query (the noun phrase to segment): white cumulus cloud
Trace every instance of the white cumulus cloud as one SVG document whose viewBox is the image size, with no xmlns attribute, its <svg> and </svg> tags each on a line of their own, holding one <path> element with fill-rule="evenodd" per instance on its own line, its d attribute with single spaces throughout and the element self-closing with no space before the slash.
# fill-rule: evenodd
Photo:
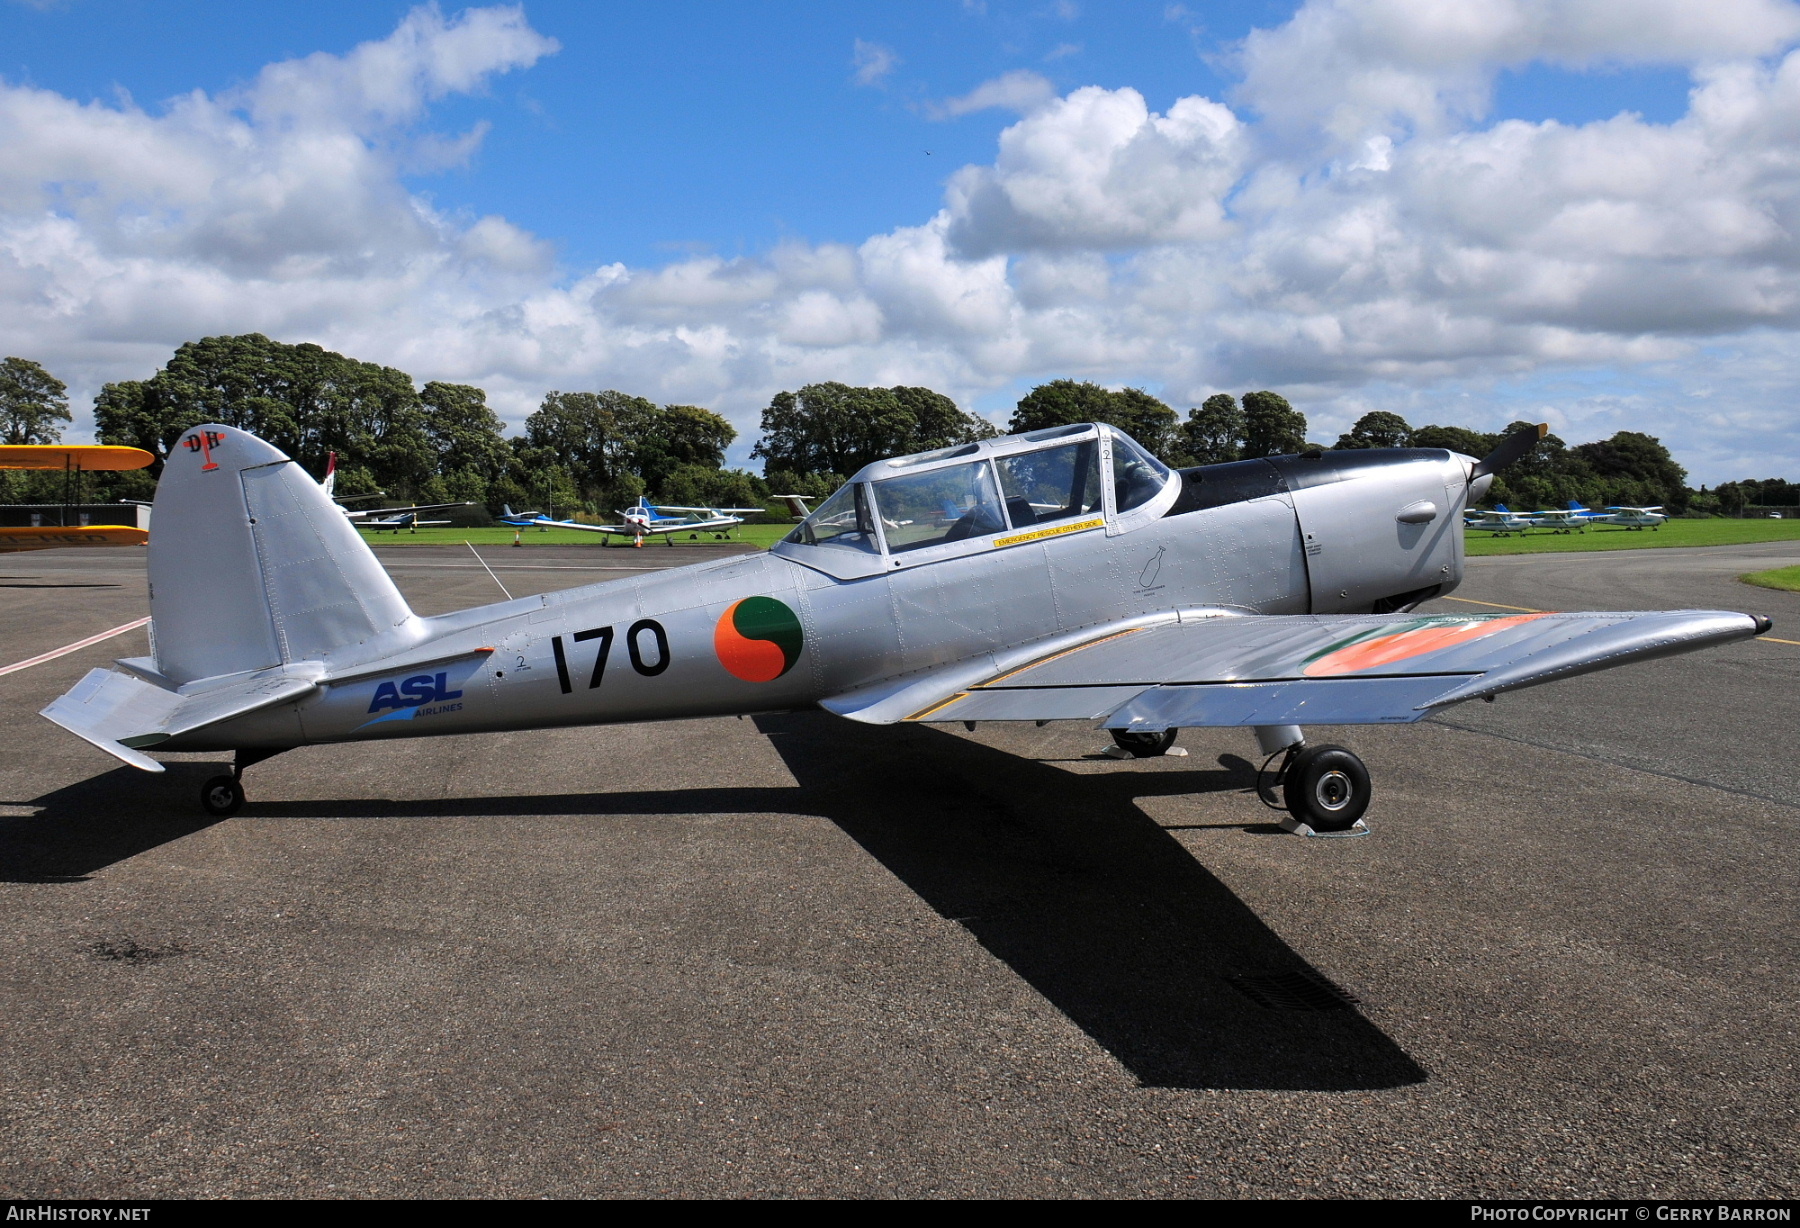
<svg viewBox="0 0 1800 1228">
<path fill-rule="evenodd" d="M 757 256 L 684 258 L 659 268 L 557 269 L 545 241 L 501 217 L 448 216 L 405 188 L 402 175 L 468 158 L 486 132 L 430 132 L 432 105 L 555 52 L 518 9 L 412 10 L 386 39 L 269 66 L 238 91 L 180 96 L 159 108 L 73 100 L 35 87 L 0 83 L 0 320 L 9 351 L 39 359 L 88 396 L 106 379 L 146 377 L 183 340 L 255 330 L 397 365 L 423 378 L 480 382 L 515 422 L 550 388 L 613 387 L 726 411 L 749 440 L 772 392 L 814 380 L 931 384 L 968 403 L 1020 383 L 1066 375 L 1150 386 L 1183 409 L 1217 389 L 1282 388 L 1328 438 L 1369 408 L 1487 427 L 1541 413 L 1578 438 L 1633 426 L 1670 439 L 1703 479 L 1800 470 L 1794 341 L 1800 318 L 1800 8 L 1778 0 L 1722 0 L 1711 6 L 1628 0 L 1312 0 L 1282 27 L 1256 33 L 1241 47 L 1242 90 L 1226 100 L 1180 97 L 1158 112 L 1133 88 L 1080 87 L 1060 96 L 1035 73 L 1009 73 L 943 106 L 1016 109 L 991 158 L 953 173 L 938 213 L 849 245 L 788 240 Z M 1581 68 L 1641 62 L 1681 65 L 1693 81 L 1687 114 L 1669 124 L 1623 115 L 1591 123 L 1481 123 L 1496 72 L 1539 61 Z M 877 83 L 896 61 L 886 49 L 859 43 L 857 65 Z"/>
</svg>

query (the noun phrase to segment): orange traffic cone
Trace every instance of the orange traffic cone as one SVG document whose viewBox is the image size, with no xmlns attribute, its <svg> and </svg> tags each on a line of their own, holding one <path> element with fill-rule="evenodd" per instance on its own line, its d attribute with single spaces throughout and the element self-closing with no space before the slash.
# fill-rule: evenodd
<svg viewBox="0 0 1800 1228">
<path fill-rule="evenodd" d="M 519 529 L 515 528 L 515 536 L 512 545 L 515 547 L 522 547 L 521 532 Z"/>
</svg>

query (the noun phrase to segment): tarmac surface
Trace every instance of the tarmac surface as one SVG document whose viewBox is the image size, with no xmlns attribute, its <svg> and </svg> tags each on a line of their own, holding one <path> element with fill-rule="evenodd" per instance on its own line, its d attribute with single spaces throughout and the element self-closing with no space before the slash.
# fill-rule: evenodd
<svg viewBox="0 0 1800 1228">
<path fill-rule="evenodd" d="M 128 769 L 34 715 L 92 666 L 147 650 L 142 630 L 0 678 L 9 744 L 0 766 L 0 992 L 7 1032 L 0 1078 L 0 1196 L 1112 1196 L 1793 1197 L 1800 1193 L 1796 919 L 1800 914 L 1800 642 L 1800 595 L 1738 585 L 1737 573 L 1800 562 L 1800 542 L 1759 546 L 1480 558 L 1447 609 L 1718 607 L 1772 614 L 1772 637 L 1464 705 L 1420 726 L 1316 731 L 1363 754 L 1377 783 L 1368 838 L 1305 840 L 1282 834 L 1252 794 L 1248 732 L 1186 730 L 1187 758 L 1095 759 L 1106 737 L 1077 725 L 875 729 L 817 713 L 300 749 L 249 769 L 245 810 L 215 823 L 196 804 L 216 758 L 177 755 L 161 777 Z M 0 559 L 0 665 L 20 661 L 146 614 L 142 556 L 96 549 Z M 534 547 L 483 551 L 514 595 L 595 582 L 715 552 Z M 466 550 L 380 550 L 415 609 L 439 613 L 500 595 Z M 1292 1009 L 1323 1004 L 1318 977 L 1356 996 L 1356 1008 Z"/>
</svg>

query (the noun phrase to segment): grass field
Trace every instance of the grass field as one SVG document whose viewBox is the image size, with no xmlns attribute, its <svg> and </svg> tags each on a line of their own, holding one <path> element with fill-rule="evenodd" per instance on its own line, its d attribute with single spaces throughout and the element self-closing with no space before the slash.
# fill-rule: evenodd
<svg viewBox="0 0 1800 1228">
<path fill-rule="evenodd" d="M 454 545 L 467 541 L 479 547 L 510 546 L 514 539 L 514 528 L 500 526 L 485 528 L 426 528 L 415 531 L 379 532 L 363 529 L 361 534 L 370 544 L 383 546 Z M 634 549 L 629 539 L 575 530 L 526 528 L 519 532 L 523 544 L 616 549 Z M 739 525 L 731 530 L 729 540 L 764 548 L 773 544 L 793 528 L 791 524 Z M 686 532 L 647 539 L 644 549 L 668 549 L 670 540 L 676 548 L 704 544 L 723 544 L 712 533 L 701 532 L 692 541 Z"/>
<path fill-rule="evenodd" d="M 1800 592 L 1800 565 L 1747 574 L 1739 577 L 1744 582 L 1762 587 Z"/>
<path fill-rule="evenodd" d="M 1634 530 L 1616 526 L 1591 526 L 1584 531 L 1558 535 L 1547 530 L 1535 530 L 1520 536 L 1497 537 L 1483 532 L 1466 532 L 1467 554 L 1471 557 L 1549 552 L 1566 552 L 1749 544 L 1762 542 L 1800 539 L 1800 520 L 1703 519 L 1689 520 L 1671 519 L 1656 530 Z"/>
</svg>

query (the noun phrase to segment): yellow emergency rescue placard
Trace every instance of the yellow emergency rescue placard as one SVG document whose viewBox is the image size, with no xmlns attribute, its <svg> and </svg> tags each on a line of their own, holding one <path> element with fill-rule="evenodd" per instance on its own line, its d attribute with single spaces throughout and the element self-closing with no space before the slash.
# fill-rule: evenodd
<svg viewBox="0 0 1800 1228">
<path fill-rule="evenodd" d="M 1032 530 L 1028 532 L 996 538 L 993 543 L 995 548 L 1002 548 L 1041 540 L 1070 533 L 1104 527 L 1104 518 L 1097 517 L 1091 519 L 1071 522 Z"/>
</svg>

